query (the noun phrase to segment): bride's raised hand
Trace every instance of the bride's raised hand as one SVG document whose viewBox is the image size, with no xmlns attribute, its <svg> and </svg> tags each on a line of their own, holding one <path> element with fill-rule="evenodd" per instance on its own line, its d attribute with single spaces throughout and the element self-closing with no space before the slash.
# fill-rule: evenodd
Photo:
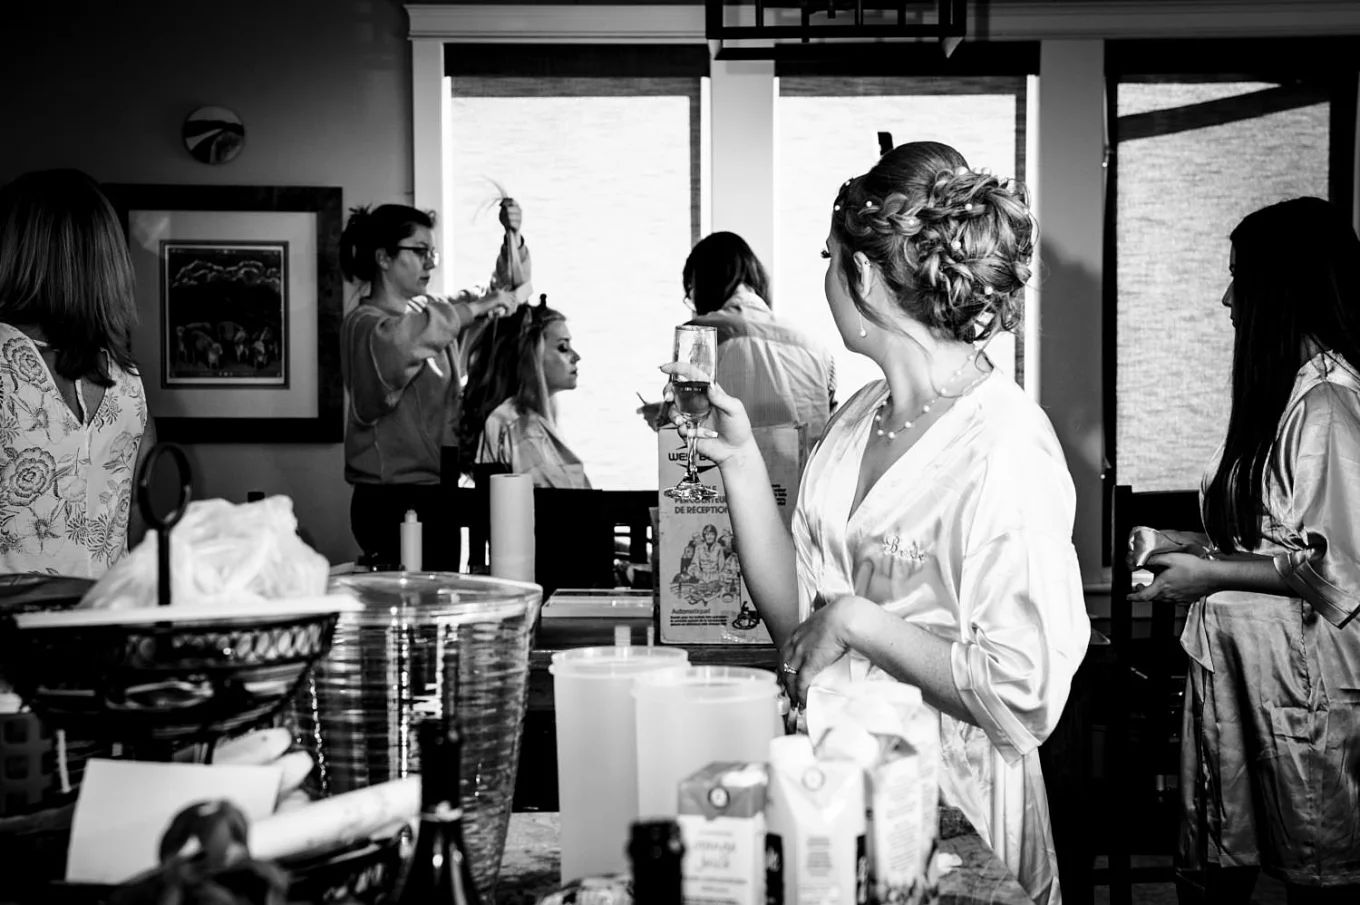
<svg viewBox="0 0 1360 905">
<path fill-rule="evenodd" d="M 737 454 L 748 448 L 754 449 L 754 442 L 750 421 L 740 400 L 728 394 L 716 383 L 709 383 L 707 393 L 711 408 L 699 425 L 689 425 L 676 409 L 671 407 L 671 421 L 677 425 L 682 436 L 688 438 L 691 432 L 695 433 L 698 452 L 720 466 Z M 695 367 L 686 363 L 674 362 L 662 366 L 661 370 L 675 379 L 683 380 Z M 701 381 L 704 377 L 700 372 L 697 376 Z"/>
</svg>

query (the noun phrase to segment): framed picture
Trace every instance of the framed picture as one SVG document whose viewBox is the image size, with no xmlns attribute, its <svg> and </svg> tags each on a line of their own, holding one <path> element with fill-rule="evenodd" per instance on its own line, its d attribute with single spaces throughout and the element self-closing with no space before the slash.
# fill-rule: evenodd
<svg viewBox="0 0 1360 905">
<path fill-rule="evenodd" d="M 343 438 L 343 388 L 339 363 L 339 338 L 343 309 L 343 286 L 338 263 L 343 198 L 340 188 L 104 184 L 123 221 L 136 275 L 139 322 L 132 345 L 160 439 L 184 443 L 276 442 L 340 442 Z"/>
<path fill-rule="evenodd" d="M 215 242 L 162 240 L 160 254 L 162 387 L 185 386 L 288 386 L 288 242 Z"/>
</svg>

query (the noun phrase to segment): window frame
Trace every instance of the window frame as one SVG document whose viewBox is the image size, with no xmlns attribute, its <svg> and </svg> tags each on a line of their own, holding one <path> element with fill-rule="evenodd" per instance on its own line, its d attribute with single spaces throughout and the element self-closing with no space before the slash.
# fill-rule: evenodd
<svg viewBox="0 0 1360 905">
<path fill-rule="evenodd" d="M 1111 566 L 1114 491 L 1119 482 L 1117 438 L 1118 408 L 1118 261 L 1119 227 L 1117 209 L 1121 126 L 1117 103 L 1119 84 L 1159 82 L 1199 83 L 1222 82 L 1271 82 L 1281 86 L 1281 93 L 1297 90 L 1326 93 L 1329 104 L 1328 199 L 1346 209 L 1354 223 L 1360 211 L 1355 194 L 1357 182 L 1356 132 L 1360 64 L 1344 65 L 1343 60 L 1360 60 L 1360 39 L 1353 36 L 1306 38 L 1260 38 L 1205 40 L 1114 40 L 1106 42 L 1106 101 L 1107 135 L 1104 233 L 1102 370 L 1104 429 L 1102 488 L 1103 566 Z M 1171 134 L 1174 129 L 1153 134 Z"/>
</svg>

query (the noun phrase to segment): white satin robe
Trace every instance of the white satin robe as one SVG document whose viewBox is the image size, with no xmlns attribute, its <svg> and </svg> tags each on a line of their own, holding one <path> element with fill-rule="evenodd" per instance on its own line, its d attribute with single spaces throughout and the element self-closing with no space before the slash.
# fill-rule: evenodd
<svg viewBox="0 0 1360 905">
<path fill-rule="evenodd" d="M 877 409 L 889 393 L 884 380 L 866 385 L 837 412 L 804 471 L 793 524 L 801 617 L 849 593 L 873 600 L 889 611 L 954 642 L 951 655 L 953 678 L 977 726 L 941 714 L 942 800 L 961 809 L 1039 905 L 1061 903 L 1046 795 L 1037 748 L 1057 723 L 1091 634 L 1072 537 L 1075 493 L 1061 448 L 1046 415 L 1007 377 L 995 372 L 942 416 L 888 470 L 851 514 L 862 457 Z M 833 687 L 851 680 L 893 679 L 862 657 L 852 653 L 816 677 L 813 684 Z"/>
</svg>

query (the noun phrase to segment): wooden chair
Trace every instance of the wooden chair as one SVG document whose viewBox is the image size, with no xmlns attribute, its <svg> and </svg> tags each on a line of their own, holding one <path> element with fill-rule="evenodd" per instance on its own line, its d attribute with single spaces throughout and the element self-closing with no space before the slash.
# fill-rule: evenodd
<svg viewBox="0 0 1360 905">
<path fill-rule="evenodd" d="M 1197 492 L 1134 492 L 1130 486 L 1119 485 L 1114 493 L 1111 561 L 1110 636 L 1116 666 L 1111 690 L 1109 728 L 1105 749 L 1105 771 L 1110 829 L 1108 872 L 1096 875 L 1096 882 L 1109 884 L 1111 905 L 1131 905 L 1133 883 L 1172 882 L 1175 878 L 1171 865 L 1134 868 L 1130 864 L 1135 850 L 1140 854 L 1171 855 L 1175 852 L 1179 792 L 1158 779 L 1179 774 L 1180 699 L 1183 695 L 1187 659 L 1179 644 L 1180 620 L 1174 604 L 1153 604 L 1146 636 L 1136 631 L 1132 606 L 1127 599 L 1133 588 L 1133 575 L 1126 562 L 1129 532 L 1136 526 L 1178 530 L 1203 531 Z"/>
<path fill-rule="evenodd" d="M 627 536 L 627 560 L 637 563 L 648 563 L 651 526 L 649 508 L 656 505 L 656 491 L 617 491 L 535 488 L 535 579 L 543 586 L 545 599 L 558 588 L 615 588 L 616 538 L 621 530 Z M 489 571 L 488 546 L 490 537 L 489 482 L 491 475 L 507 471 L 502 466 L 484 466 L 474 470 L 474 487 L 460 487 L 452 482 L 443 482 L 440 490 L 458 526 L 468 531 L 468 571 L 475 574 Z M 456 467 L 446 462 L 446 474 L 457 474 Z"/>
</svg>

